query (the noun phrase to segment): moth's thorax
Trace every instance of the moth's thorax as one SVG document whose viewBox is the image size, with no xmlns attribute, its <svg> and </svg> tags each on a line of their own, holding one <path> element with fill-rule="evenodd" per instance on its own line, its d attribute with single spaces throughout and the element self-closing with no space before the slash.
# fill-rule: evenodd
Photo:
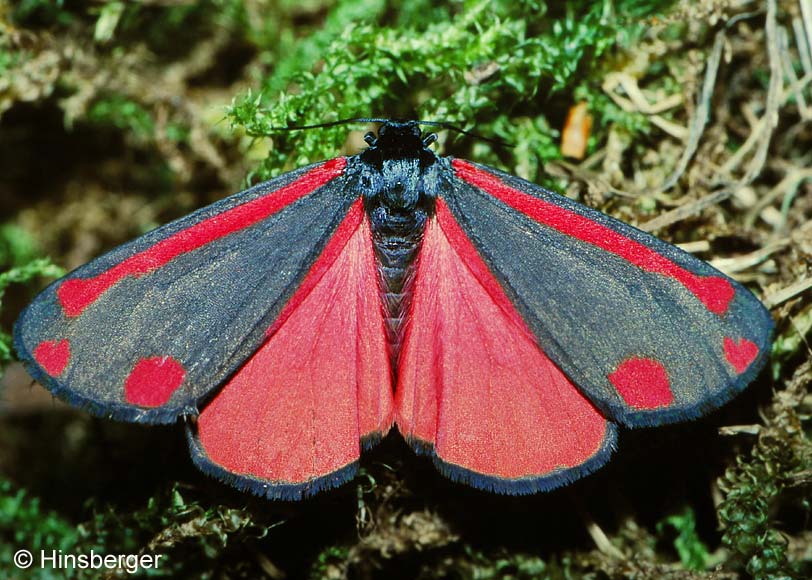
<svg viewBox="0 0 812 580">
<path fill-rule="evenodd" d="M 439 157 L 426 146 L 418 127 L 409 124 L 392 123 L 382 126 L 377 138 L 369 148 L 353 158 L 348 171 L 359 180 L 364 196 L 365 209 L 369 217 L 387 322 L 389 342 L 393 363 L 397 363 L 404 317 L 408 310 L 415 259 L 419 251 L 427 221 L 433 215 L 439 186 L 450 172 L 448 161 Z"/>
</svg>

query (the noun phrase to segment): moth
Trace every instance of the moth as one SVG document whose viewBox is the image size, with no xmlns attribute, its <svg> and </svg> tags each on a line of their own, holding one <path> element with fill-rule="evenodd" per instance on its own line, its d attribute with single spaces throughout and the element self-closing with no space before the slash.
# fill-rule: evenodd
<svg viewBox="0 0 812 580">
<path fill-rule="evenodd" d="M 529 494 L 562 486 L 603 466 L 616 446 L 617 426 L 655 426 L 695 418 L 725 403 L 749 384 L 767 360 L 772 326 L 770 314 L 748 289 L 700 260 L 629 225 L 517 177 L 468 161 L 437 155 L 430 146 L 437 136 L 422 133 L 419 121 L 386 121 L 361 153 L 300 168 L 215 203 L 110 251 L 48 286 L 19 317 L 14 334 L 16 350 L 32 375 L 57 396 L 98 416 L 145 423 L 171 423 L 185 417 L 192 458 L 202 470 L 244 490 L 273 499 L 295 500 L 348 481 L 356 472 L 361 450 L 375 444 L 394 426 L 417 452 L 429 455 L 443 475 L 478 488 L 506 494 Z"/>
</svg>

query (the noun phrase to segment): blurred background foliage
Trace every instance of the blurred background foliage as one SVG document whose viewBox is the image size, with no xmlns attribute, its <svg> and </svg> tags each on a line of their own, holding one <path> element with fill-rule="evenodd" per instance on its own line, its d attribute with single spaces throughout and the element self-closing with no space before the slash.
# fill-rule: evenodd
<svg viewBox="0 0 812 580">
<path fill-rule="evenodd" d="M 810 397 L 809 331 L 812 325 L 808 278 L 812 243 L 812 172 L 809 167 L 812 138 L 812 5 L 808 0 L 418 1 L 382 0 L 0 0 L 0 366 L 0 575 L 10 578 L 97 578 L 97 572 L 31 569 L 23 575 L 11 563 L 15 549 L 165 554 L 162 567 L 135 575 L 180 578 L 799 578 L 812 576 Z M 247 185 L 313 161 L 359 150 L 364 125 L 286 132 L 282 128 L 361 116 L 442 120 L 510 145 L 440 131 L 439 151 L 488 163 L 553 188 L 678 243 L 748 284 L 769 306 L 778 322 L 772 367 L 742 397 L 704 420 L 661 430 L 624 432 L 616 458 L 598 474 L 554 493 L 525 498 L 496 497 L 448 483 L 394 435 L 363 458 L 363 473 L 353 483 L 301 504 L 281 504 L 247 497 L 202 476 L 191 466 L 180 427 L 141 427 L 91 418 L 53 400 L 15 361 L 9 333 L 20 308 L 47 282 L 115 245 Z"/>
</svg>

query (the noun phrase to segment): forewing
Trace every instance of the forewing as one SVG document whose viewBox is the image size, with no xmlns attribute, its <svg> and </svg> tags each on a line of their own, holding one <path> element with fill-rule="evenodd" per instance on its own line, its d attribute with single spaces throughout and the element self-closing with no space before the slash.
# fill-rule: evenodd
<svg viewBox="0 0 812 580">
<path fill-rule="evenodd" d="M 697 416 L 724 403 L 747 385 L 767 360 L 772 323 L 770 315 L 750 291 L 702 261 L 635 228 L 516 177 L 465 161 L 451 162 L 457 178 L 445 197 L 448 208 L 526 323 L 543 351 L 610 419 L 633 426 L 662 424 Z"/>
<path fill-rule="evenodd" d="M 15 347 L 31 373 L 54 393 L 97 414 L 123 419 L 151 422 L 172 422 L 179 414 L 196 414 L 198 402 L 224 381 L 265 341 L 269 332 L 358 197 L 344 188 L 344 157 L 283 175 L 223 200 L 117 248 L 53 283 L 23 312 L 15 327 Z"/>
</svg>

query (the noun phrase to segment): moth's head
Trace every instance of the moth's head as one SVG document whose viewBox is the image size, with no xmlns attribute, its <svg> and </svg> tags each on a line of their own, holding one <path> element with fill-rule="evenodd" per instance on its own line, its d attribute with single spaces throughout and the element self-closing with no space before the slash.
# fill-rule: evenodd
<svg viewBox="0 0 812 580">
<path fill-rule="evenodd" d="M 373 135 L 368 136 L 367 142 L 372 146 L 382 150 L 391 151 L 408 152 L 412 151 L 417 152 L 421 150 L 425 147 L 424 139 L 418 121 L 386 121 L 381 126 L 378 131 L 377 137 Z"/>
</svg>

